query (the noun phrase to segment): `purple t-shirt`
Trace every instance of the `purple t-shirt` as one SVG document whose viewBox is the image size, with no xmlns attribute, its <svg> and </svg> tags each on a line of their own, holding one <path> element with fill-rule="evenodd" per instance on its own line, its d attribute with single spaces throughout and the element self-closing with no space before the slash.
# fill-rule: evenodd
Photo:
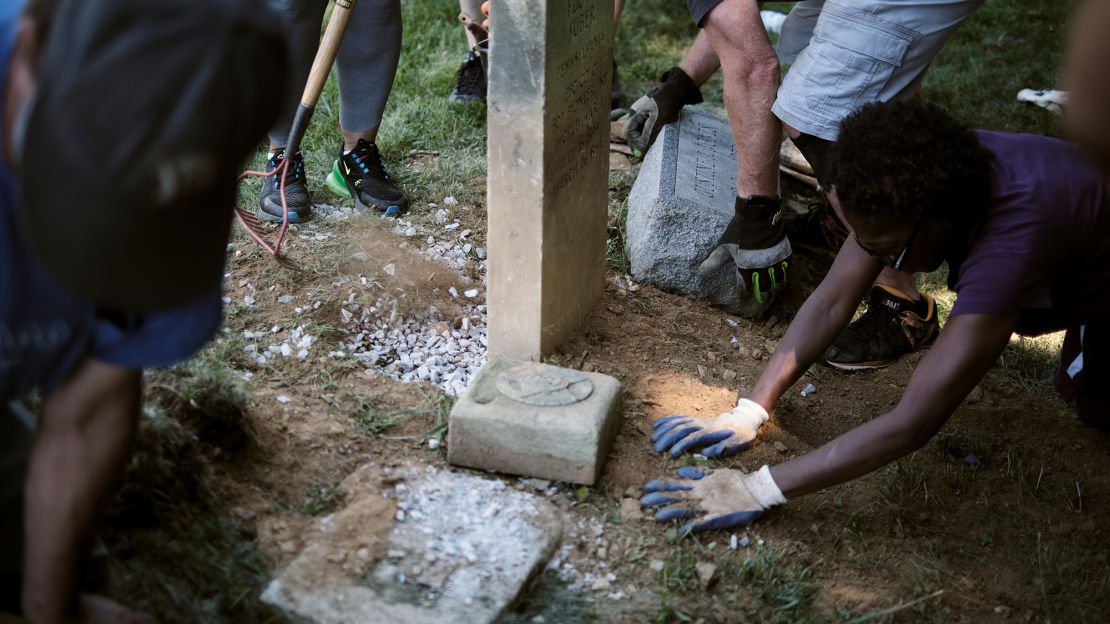
<svg viewBox="0 0 1110 624">
<path fill-rule="evenodd" d="M 965 257 L 948 281 L 957 295 L 951 315 L 1022 312 L 1017 329 L 1022 333 L 1042 333 L 1095 317 L 1110 317 L 1110 213 L 1108 187 L 1100 171 L 1071 145 L 1059 140 L 1035 135 L 976 131 L 980 143 L 994 155 L 992 166 L 992 198 L 982 222 L 973 228 Z M 949 258 L 950 269 L 957 264 Z"/>
</svg>

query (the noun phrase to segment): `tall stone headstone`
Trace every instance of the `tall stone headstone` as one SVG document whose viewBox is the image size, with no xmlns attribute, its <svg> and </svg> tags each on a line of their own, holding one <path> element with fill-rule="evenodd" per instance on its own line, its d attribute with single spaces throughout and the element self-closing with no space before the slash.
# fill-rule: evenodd
<svg viewBox="0 0 1110 624">
<path fill-rule="evenodd" d="M 491 0 L 491 39 L 488 80 L 488 263 L 489 355 L 517 360 L 536 360 L 577 329 L 599 299 L 604 280 L 608 187 L 608 118 L 612 64 L 612 0 Z"/>
<path fill-rule="evenodd" d="M 598 480 L 620 412 L 620 383 L 609 376 L 562 369 L 535 362 L 578 328 L 597 302 L 604 283 L 608 189 L 609 110 L 612 60 L 612 0 L 491 0 L 491 37 L 488 92 L 488 268 L 489 360 L 450 412 L 448 458 L 452 464 L 590 485 Z"/>
</svg>

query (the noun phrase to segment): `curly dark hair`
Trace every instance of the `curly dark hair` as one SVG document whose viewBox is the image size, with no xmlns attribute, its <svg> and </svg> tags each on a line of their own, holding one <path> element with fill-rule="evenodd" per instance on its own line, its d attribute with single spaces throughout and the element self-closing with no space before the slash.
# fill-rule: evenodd
<svg viewBox="0 0 1110 624">
<path fill-rule="evenodd" d="M 927 214 L 932 214 L 949 223 L 973 219 L 985 209 L 990 195 L 991 179 L 990 175 L 991 153 L 981 146 L 973 132 L 940 107 L 914 99 L 909 101 L 866 104 L 842 121 L 839 137 L 830 149 L 829 182 L 836 187 L 837 196 L 846 215 L 876 224 L 897 223 L 916 220 Z"/>
</svg>

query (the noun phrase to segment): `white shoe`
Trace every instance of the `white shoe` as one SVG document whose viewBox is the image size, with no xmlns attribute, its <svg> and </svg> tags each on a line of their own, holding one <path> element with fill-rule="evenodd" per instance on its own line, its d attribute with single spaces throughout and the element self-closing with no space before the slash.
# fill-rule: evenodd
<svg viewBox="0 0 1110 624">
<path fill-rule="evenodd" d="M 1027 88 L 1018 92 L 1017 97 L 1018 101 L 1031 103 L 1046 109 L 1058 115 L 1061 114 L 1063 106 L 1067 104 L 1068 92 L 1049 89 L 1042 89 L 1036 90 Z"/>
</svg>

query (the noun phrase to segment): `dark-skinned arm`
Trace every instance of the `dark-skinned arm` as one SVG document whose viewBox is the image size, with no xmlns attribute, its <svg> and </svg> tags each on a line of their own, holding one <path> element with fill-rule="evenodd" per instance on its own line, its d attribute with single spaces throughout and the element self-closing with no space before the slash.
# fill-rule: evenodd
<svg viewBox="0 0 1110 624">
<path fill-rule="evenodd" d="M 75 575 L 95 522 L 111 495 L 113 487 L 125 463 L 129 447 L 134 435 L 141 405 L 141 372 L 85 359 L 64 383 L 45 398 L 43 413 L 30 460 L 26 490 L 26 528 L 23 597 L 24 615 L 32 622 L 90 621 L 84 599 L 78 600 Z"/>
<path fill-rule="evenodd" d="M 860 302 L 882 269 L 882 265 L 858 246 L 852 237 L 847 238 L 828 273 L 817 288 L 807 299 L 792 322 L 748 398 L 757 403 L 769 412 L 774 404 L 821 356 L 836 337 L 850 321 Z"/>
<path fill-rule="evenodd" d="M 1006 346 L 1017 321 L 1017 313 L 1001 315 L 962 315 L 950 318 L 937 341 L 917 367 L 899 403 L 894 410 L 863 424 L 803 456 L 771 468 L 771 474 L 785 496 L 791 498 L 859 477 L 923 446 L 943 425 L 967 395 L 982 378 Z"/>
</svg>

